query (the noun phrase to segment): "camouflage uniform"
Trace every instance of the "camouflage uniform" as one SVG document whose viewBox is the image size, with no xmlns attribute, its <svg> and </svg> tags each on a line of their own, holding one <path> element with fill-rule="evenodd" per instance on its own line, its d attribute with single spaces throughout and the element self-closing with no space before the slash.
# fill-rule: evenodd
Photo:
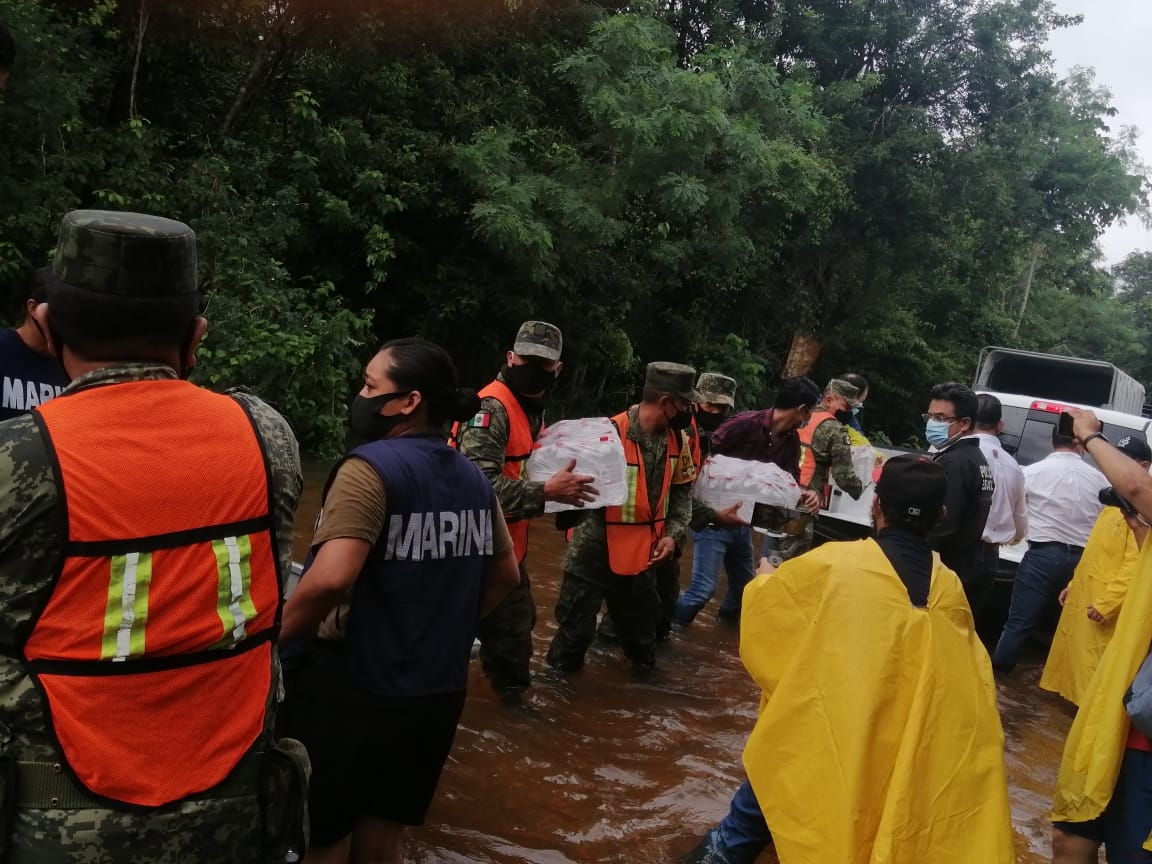
<svg viewBox="0 0 1152 864">
<path fill-rule="evenodd" d="M 556 607 L 558 628 L 548 651 L 548 664 L 570 673 L 581 668 L 587 651 L 595 636 L 597 613 L 605 602 L 617 630 L 624 653 L 638 667 L 654 666 L 659 604 L 656 567 L 634 576 L 618 576 L 610 569 L 604 509 L 582 513 L 562 562 L 563 580 Z M 628 438 L 638 445 L 643 460 L 649 501 L 655 506 L 660 499 L 667 460 L 667 437 L 663 432 L 653 437 L 646 436 L 638 421 L 638 407 L 629 410 Z M 681 544 L 685 538 L 692 512 L 692 486 L 689 481 L 670 485 L 665 533 Z M 685 448 L 681 458 L 681 474 L 694 475 L 690 452 Z"/>
<path fill-rule="evenodd" d="M 537 617 L 528 571 L 521 560 L 520 569 L 521 583 L 479 624 L 478 635 L 481 643 L 480 660 L 496 692 L 510 697 L 530 687 L 530 665 L 532 654 L 532 633 Z M 456 445 L 491 481 L 505 517 L 514 520 L 528 520 L 544 515 L 544 483 L 504 476 L 511 422 L 505 406 L 493 396 L 482 399 L 481 410 L 472 421 L 459 427 L 456 433 Z M 537 358 L 547 361 L 560 361 L 563 345 L 562 332 L 554 325 L 540 321 L 525 321 L 520 327 L 513 343 L 513 353 L 522 358 Z M 533 443 L 538 439 L 543 423 L 543 410 L 531 408 L 532 400 L 521 402 Z M 496 380 L 514 391 L 502 373 Z"/>
<path fill-rule="evenodd" d="M 248 755 L 211 795 L 151 809 L 99 807 L 63 767 L 43 693 L 35 685 L 22 659 L 23 645 L 50 596 L 63 564 L 69 533 L 67 503 L 59 493 L 50 444 L 33 413 L 0 424 L 0 752 L 16 765 L 18 789 L 5 788 L 5 806 L 15 800 L 8 841 L 6 864 L 109 864 L 134 861 L 180 864 L 231 862 L 249 864 L 268 854 L 261 803 L 256 790 L 265 783 L 252 769 L 258 760 Z M 183 224 L 144 215 L 78 211 L 65 216 L 48 292 L 54 334 L 85 333 L 87 323 L 98 315 L 104 330 L 126 334 L 166 316 L 196 314 L 195 235 Z M 283 574 L 290 570 L 294 513 L 303 484 L 297 442 L 285 419 L 251 394 L 234 394 L 251 416 L 270 469 L 275 542 Z M 97 369 L 76 379 L 64 393 L 176 378 L 175 370 L 162 364 L 130 363 Z M 271 683 L 266 704 L 264 731 L 250 755 L 270 746 L 280 685 L 279 661 L 272 651 Z M 19 778 L 38 769 L 25 763 L 47 763 L 58 777 L 48 806 L 21 802 L 39 798 L 41 779 L 23 784 Z M 165 308 L 149 302 L 163 296 Z"/>
<path fill-rule="evenodd" d="M 0 744 L 6 757 L 24 762 L 60 762 L 47 719 L 47 705 L 16 654 L 21 637 L 29 632 L 32 616 L 44 606 L 62 564 L 68 532 L 63 501 L 58 494 L 47 443 L 31 414 L 0 424 L 0 594 Z M 127 812 L 101 808 L 18 810 L 15 815 L 8 864 L 93 864 L 125 860 L 180 864 L 260 861 L 261 811 L 255 795 L 242 797 L 183 802 L 148 812 Z M 274 493 L 277 548 L 284 573 L 291 567 L 294 513 L 303 483 L 296 440 L 285 419 L 252 395 L 236 393 L 255 421 L 270 463 Z M 76 379 L 65 393 L 128 382 L 175 379 L 175 372 L 167 366 L 132 364 L 98 370 Z M 271 736 L 280 667 L 273 652 L 273 680 L 266 717 L 266 735 Z"/>
<path fill-rule="evenodd" d="M 530 664 L 532 653 L 532 633 L 537 617 L 527 568 L 520 562 L 521 581 L 493 611 L 480 622 L 477 633 L 481 643 L 480 659 L 484 670 L 497 692 L 512 693 L 530 687 Z M 503 475 L 506 448 L 509 435 L 509 418 L 504 406 L 494 397 L 485 397 L 481 404 L 481 413 L 486 415 L 487 426 L 462 425 L 457 435 L 458 447 L 492 482 L 505 517 L 531 519 L 544 514 L 544 483 L 525 480 L 514 480 Z M 543 422 L 543 415 L 526 412 L 533 439 L 538 438 Z"/>
</svg>

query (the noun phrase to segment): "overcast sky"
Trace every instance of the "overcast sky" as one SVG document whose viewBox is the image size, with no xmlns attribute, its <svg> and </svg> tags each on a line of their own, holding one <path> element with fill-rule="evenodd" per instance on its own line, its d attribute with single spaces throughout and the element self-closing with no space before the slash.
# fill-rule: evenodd
<svg viewBox="0 0 1152 864">
<path fill-rule="evenodd" d="M 1118 115 L 1111 120 L 1114 131 L 1125 125 L 1134 125 L 1143 132 L 1139 144 L 1143 160 L 1152 166 L 1152 0 L 1055 0 L 1056 10 L 1066 14 L 1082 14 L 1085 20 L 1080 26 L 1054 32 L 1049 44 L 1058 72 L 1062 74 L 1075 65 L 1091 66 L 1096 70 L 1098 82 L 1111 90 Z M 1102 236 L 1101 245 L 1108 264 L 1116 264 L 1132 251 L 1152 251 L 1152 235 L 1137 218 L 1130 218 L 1125 225 L 1115 225 Z"/>
</svg>

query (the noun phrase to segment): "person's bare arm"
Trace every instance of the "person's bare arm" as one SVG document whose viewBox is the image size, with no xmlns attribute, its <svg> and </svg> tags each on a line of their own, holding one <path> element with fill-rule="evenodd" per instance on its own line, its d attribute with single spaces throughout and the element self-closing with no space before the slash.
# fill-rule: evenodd
<svg viewBox="0 0 1152 864">
<path fill-rule="evenodd" d="M 1073 432 L 1116 491 L 1134 507 L 1146 523 L 1152 521 L 1152 478 L 1139 463 L 1104 439 L 1100 438 L 1087 439 L 1101 430 L 1101 424 L 1093 412 L 1086 410 L 1074 410 L 1069 412 L 1074 420 Z"/>
<path fill-rule="evenodd" d="M 372 548 L 372 544 L 363 540 L 351 538 L 335 538 L 324 543 L 317 552 L 314 561 L 284 606 L 281 627 L 281 640 L 287 640 L 312 632 L 319 623 L 354 586 Z"/>
</svg>

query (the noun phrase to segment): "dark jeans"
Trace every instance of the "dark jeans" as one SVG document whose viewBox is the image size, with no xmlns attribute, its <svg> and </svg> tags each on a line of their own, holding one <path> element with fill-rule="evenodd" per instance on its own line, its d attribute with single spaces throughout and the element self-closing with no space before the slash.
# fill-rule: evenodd
<svg viewBox="0 0 1152 864">
<path fill-rule="evenodd" d="M 746 780 L 737 791 L 732 800 L 729 813 L 723 819 L 713 835 L 713 841 L 730 864 L 753 864 L 772 841 L 772 837 L 750 783 Z"/>
<path fill-rule="evenodd" d="M 992 657 L 994 669 L 1007 672 L 1014 668 L 1032 632 L 1041 621 L 1045 611 L 1057 598 L 1061 590 L 1068 585 L 1079 562 L 1083 550 L 1061 545 L 1032 546 L 1024 555 L 1017 569 L 1013 587 L 1008 617 Z"/>
<path fill-rule="evenodd" d="M 975 572 L 975 576 L 970 585 L 965 585 L 965 592 L 974 618 L 978 627 L 982 619 L 982 613 L 993 592 L 999 563 L 999 544 L 984 544 L 978 568 Z"/>
</svg>

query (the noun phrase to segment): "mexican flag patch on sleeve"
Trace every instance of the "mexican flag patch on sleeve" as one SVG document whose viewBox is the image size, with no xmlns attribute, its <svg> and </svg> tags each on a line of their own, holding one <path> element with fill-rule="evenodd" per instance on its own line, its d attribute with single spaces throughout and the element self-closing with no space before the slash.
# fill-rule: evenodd
<svg viewBox="0 0 1152 864">
<path fill-rule="evenodd" d="M 473 417 L 466 424 L 468 428 L 489 428 L 491 420 L 491 412 L 487 410 L 481 410 Z"/>
</svg>

